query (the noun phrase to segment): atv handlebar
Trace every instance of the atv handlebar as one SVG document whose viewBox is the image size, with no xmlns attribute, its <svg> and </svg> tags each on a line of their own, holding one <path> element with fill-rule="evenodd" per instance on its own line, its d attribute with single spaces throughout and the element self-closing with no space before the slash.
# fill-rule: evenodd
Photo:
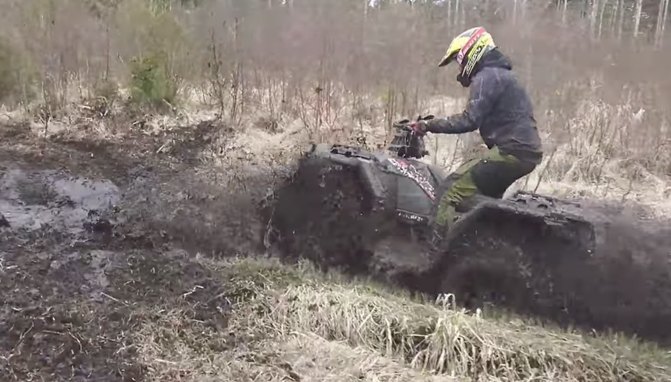
<svg viewBox="0 0 671 382">
<path fill-rule="evenodd" d="M 407 119 L 405 119 L 393 124 L 393 126 L 397 131 L 388 149 L 400 157 L 407 158 L 412 157 L 417 158 L 421 158 L 429 154 L 425 147 L 422 135 L 418 134 L 410 127 L 411 121 Z M 429 115 L 424 117 L 419 116 L 415 121 L 434 119 L 434 115 Z"/>
<path fill-rule="evenodd" d="M 414 132 L 409 126 L 411 122 L 409 119 L 404 119 L 395 123 L 394 122 L 393 127 L 399 130 L 408 131 Z M 434 115 L 428 115 L 424 117 L 420 115 L 415 121 L 415 122 L 422 121 L 426 121 L 430 120 L 434 118 Z"/>
</svg>

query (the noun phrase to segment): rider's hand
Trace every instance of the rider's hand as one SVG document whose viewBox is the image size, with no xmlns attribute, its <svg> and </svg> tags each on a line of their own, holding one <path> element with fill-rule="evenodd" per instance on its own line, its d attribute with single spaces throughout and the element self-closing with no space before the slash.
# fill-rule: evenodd
<svg viewBox="0 0 671 382">
<path fill-rule="evenodd" d="M 409 126 L 413 131 L 414 132 L 419 135 L 425 135 L 427 131 L 427 122 L 424 120 L 420 120 L 418 121 L 412 122 Z"/>
</svg>

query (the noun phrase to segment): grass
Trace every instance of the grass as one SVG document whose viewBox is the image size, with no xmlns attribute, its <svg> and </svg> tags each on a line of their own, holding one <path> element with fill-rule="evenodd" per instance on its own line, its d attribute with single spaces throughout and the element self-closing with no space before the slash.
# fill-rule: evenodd
<svg viewBox="0 0 671 382">
<path fill-rule="evenodd" d="M 294 269 L 266 259 L 242 259 L 223 263 L 208 261 L 207 266 L 228 280 L 224 288 L 233 306 L 226 330 L 216 331 L 175 311 L 165 311 L 158 321 L 148 322 L 137 335 L 143 362 L 149 366 L 153 380 L 178 380 L 201 381 L 226 379 L 241 381 L 398 381 L 406 380 L 435 381 L 465 380 L 510 381 L 560 380 L 565 381 L 657 381 L 671 379 L 671 354 L 654 346 L 615 336 L 593 337 L 551 328 L 546 328 L 508 317 L 489 317 L 452 308 L 450 304 L 424 302 L 364 281 L 346 281 L 339 276 L 319 274 L 303 263 Z"/>
</svg>

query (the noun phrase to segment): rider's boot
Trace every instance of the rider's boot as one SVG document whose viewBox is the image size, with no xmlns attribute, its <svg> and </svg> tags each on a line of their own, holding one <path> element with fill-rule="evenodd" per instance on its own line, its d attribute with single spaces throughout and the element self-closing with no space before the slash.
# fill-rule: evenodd
<svg viewBox="0 0 671 382">
<path fill-rule="evenodd" d="M 435 220 L 432 224 L 432 230 L 429 245 L 432 252 L 436 252 L 445 247 L 445 240 L 453 224 L 456 217 L 456 207 L 452 204 L 447 204 L 447 205 L 439 207 Z"/>
</svg>

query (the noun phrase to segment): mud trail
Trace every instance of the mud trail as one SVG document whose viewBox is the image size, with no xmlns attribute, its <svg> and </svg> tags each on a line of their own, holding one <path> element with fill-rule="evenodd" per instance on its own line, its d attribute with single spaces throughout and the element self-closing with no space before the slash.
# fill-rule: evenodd
<svg viewBox="0 0 671 382">
<path fill-rule="evenodd" d="M 207 174 L 196 174 L 202 151 L 217 134 L 227 134 L 229 130 L 213 123 L 204 123 L 194 127 L 152 136 L 139 131 L 128 131 L 122 139 L 111 137 L 99 140 L 75 133 L 51 137 L 46 140 L 29 132 L 26 126 L 0 126 L 0 285 L 0 378 L 4 381 L 44 380 L 66 381 L 143 381 L 147 373 L 133 335 L 145 322 L 157 320 L 165 310 L 180 309 L 187 317 L 218 330 L 226 330 L 227 300 L 221 289 L 226 280 L 205 268 L 192 257 L 196 251 L 224 256 L 237 245 L 234 234 L 243 235 L 244 221 L 237 221 L 229 206 L 214 193 L 230 195 L 208 182 Z"/>
</svg>

